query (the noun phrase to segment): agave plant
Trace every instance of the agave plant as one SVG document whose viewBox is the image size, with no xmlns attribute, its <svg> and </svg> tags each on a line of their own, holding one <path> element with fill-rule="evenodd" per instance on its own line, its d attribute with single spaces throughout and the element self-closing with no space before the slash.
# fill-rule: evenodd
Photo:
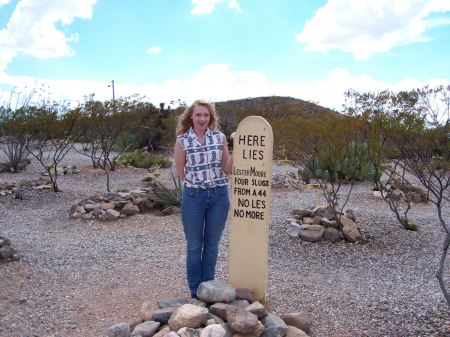
<svg viewBox="0 0 450 337">
<path fill-rule="evenodd" d="M 164 207 L 163 211 L 161 213 L 165 213 L 173 209 L 181 207 L 182 189 L 182 185 L 181 181 L 179 177 L 175 177 L 172 171 L 170 171 L 172 180 L 175 188 L 169 188 L 159 181 L 155 179 L 153 182 L 151 191 L 148 192 L 148 197 Z"/>
</svg>

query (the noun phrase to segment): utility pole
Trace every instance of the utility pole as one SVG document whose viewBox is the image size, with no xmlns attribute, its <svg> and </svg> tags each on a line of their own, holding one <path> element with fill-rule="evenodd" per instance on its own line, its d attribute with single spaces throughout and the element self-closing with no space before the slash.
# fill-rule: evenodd
<svg viewBox="0 0 450 337">
<path fill-rule="evenodd" d="M 112 91 L 113 107 L 113 112 L 114 114 L 116 110 L 115 101 L 115 95 L 114 80 L 111 80 L 111 85 L 108 85 L 108 87 L 112 87 Z"/>
</svg>

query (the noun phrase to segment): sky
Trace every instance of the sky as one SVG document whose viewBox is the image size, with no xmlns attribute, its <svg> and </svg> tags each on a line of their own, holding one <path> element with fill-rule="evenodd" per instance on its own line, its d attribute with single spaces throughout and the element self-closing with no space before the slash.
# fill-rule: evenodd
<svg viewBox="0 0 450 337">
<path fill-rule="evenodd" d="M 49 97 L 78 104 L 89 94 L 100 100 L 112 99 L 113 91 L 116 98 L 139 94 L 155 104 L 179 100 L 189 103 L 199 98 L 217 101 L 263 96 L 289 96 L 315 102 L 339 110 L 344 102 L 344 92 L 351 88 L 361 91 L 408 90 L 426 85 L 434 86 L 450 83 L 450 0 L 181 0 L 0 0 L 0 103 L 9 101 L 10 97 L 25 97 L 35 91 L 34 97 Z"/>
</svg>

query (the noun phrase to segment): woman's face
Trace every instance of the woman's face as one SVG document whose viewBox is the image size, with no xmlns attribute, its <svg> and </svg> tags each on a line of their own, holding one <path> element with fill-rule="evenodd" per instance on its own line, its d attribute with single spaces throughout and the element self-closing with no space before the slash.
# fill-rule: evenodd
<svg viewBox="0 0 450 337">
<path fill-rule="evenodd" d="M 210 115 L 209 111 L 206 107 L 199 105 L 198 105 L 194 107 L 193 112 L 191 118 L 193 122 L 194 128 L 195 129 L 200 131 L 200 130 L 204 131 L 207 128 L 210 121 Z"/>
</svg>

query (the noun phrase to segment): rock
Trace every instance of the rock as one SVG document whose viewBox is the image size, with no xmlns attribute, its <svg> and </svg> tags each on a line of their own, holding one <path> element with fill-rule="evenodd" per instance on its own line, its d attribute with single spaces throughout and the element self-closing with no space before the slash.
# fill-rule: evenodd
<svg viewBox="0 0 450 337">
<path fill-rule="evenodd" d="M 134 205 L 138 205 L 142 203 L 143 201 L 144 203 L 145 198 L 141 197 L 136 197 L 138 198 L 133 199 L 132 204 Z"/>
<path fill-rule="evenodd" d="M 256 327 L 257 326 L 258 318 L 256 315 L 248 311 L 233 306 L 229 306 L 226 311 L 228 323 L 232 331 L 236 332 L 236 333 L 244 335 L 251 334 Z"/>
<path fill-rule="evenodd" d="M 210 320 L 214 320 L 214 324 L 223 324 L 225 323 L 224 320 L 219 317 L 215 315 L 210 312 L 208 314 L 208 321 Z"/>
<path fill-rule="evenodd" d="M 351 226 L 355 225 L 356 227 L 356 225 L 354 221 L 344 216 L 341 216 L 340 221 L 342 226 L 347 225 L 353 225 Z"/>
<path fill-rule="evenodd" d="M 294 312 L 296 313 L 288 313 L 281 315 L 281 319 L 286 323 L 286 325 L 295 327 L 309 334 L 311 330 L 312 322 L 310 316 L 299 312 Z"/>
<path fill-rule="evenodd" d="M 166 327 L 160 328 L 160 330 L 158 332 L 153 335 L 153 337 L 163 337 L 168 333 L 170 332 L 170 328 L 168 326 L 164 326 Z"/>
<path fill-rule="evenodd" d="M 331 209 L 327 206 L 321 206 L 314 208 L 313 213 L 314 216 L 318 216 L 321 218 L 327 218 L 331 220 L 334 220 L 334 214 Z"/>
<path fill-rule="evenodd" d="M 227 332 L 221 324 L 211 324 L 213 325 L 209 325 L 202 330 L 200 334 L 200 337 L 226 337 L 224 336 L 228 333 Z"/>
<path fill-rule="evenodd" d="M 341 220 L 342 227 L 342 231 L 344 238 L 350 242 L 354 242 L 358 241 L 361 237 L 361 235 L 356 223 L 349 219 L 345 217 L 341 217 L 340 222 Z"/>
<path fill-rule="evenodd" d="M 128 216 L 131 216 L 136 214 L 139 213 L 139 207 L 135 205 L 131 204 L 126 204 L 122 209 L 120 213 L 124 214 Z"/>
<path fill-rule="evenodd" d="M 10 240 L 4 237 L 0 236 L 0 248 L 4 246 L 10 246 L 11 244 Z"/>
<path fill-rule="evenodd" d="M 347 224 L 342 227 L 342 233 L 345 239 L 350 242 L 355 242 L 361 239 L 361 235 L 359 230 L 356 224 Z"/>
<path fill-rule="evenodd" d="M 105 211 L 101 209 L 97 209 L 92 212 L 93 216 L 94 217 L 99 220 L 103 220 L 104 218 Z"/>
<path fill-rule="evenodd" d="M 108 328 L 107 335 L 109 337 L 130 337 L 130 327 L 125 323 L 120 323 L 113 325 Z"/>
<path fill-rule="evenodd" d="M 260 302 L 256 301 L 255 301 L 246 308 L 244 309 L 246 310 L 253 313 L 254 314 L 260 319 L 261 319 L 267 316 L 267 312 L 266 309 Z"/>
<path fill-rule="evenodd" d="M 100 208 L 100 204 L 86 204 L 83 206 L 84 208 L 87 212 L 94 211 L 96 209 Z"/>
<path fill-rule="evenodd" d="M 12 259 L 15 253 L 15 251 L 12 247 L 8 245 L 5 245 L 0 248 L 0 260 L 5 260 Z"/>
<path fill-rule="evenodd" d="M 82 214 L 78 212 L 74 212 L 71 217 L 73 219 L 80 219 L 82 218 Z"/>
<path fill-rule="evenodd" d="M 349 209 L 348 208 L 345 212 L 345 217 L 353 221 L 356 221 L 355 214 L 354 216 L 353 210 Z"/>
<path fill-rule="evenodd" d="M 254 302 L 254 298 L 252 290 L 248 288 L 236 288 L 236 300 L 246 300 L 250 303 Z"/>
<path fill-rule="evenodd" d="M 209 309 L 211 313 L 219 317 L 224 320 L 226 320 L 226 309 L 228 308 L 229 304 L 222 303 L 218 302 L 219 303 L 213 303 L 215 304 L 211 305 L 210 309 Z"/>
<path fill-rule="evenodd" d="M 311 210 L 305 209 L 296 209 L 292 211 L 292 214 L 299 216 L 301 218 L 308 217 L 312 215 L 313 214 Z"/>
<path fill-rule="evenodd" d="M 113 220 L 118 219 L 121 213 L 113 209 L 107 209 L 107 210 L 103 215 L 104 219 L 107 220 Z"/>
<path fill-rule="evenodd" d="M 316 225 L 320 225 L 322 217 L 317 215 L 313 217 L 313 221 L 312 224 Z"/>
<path fill-rule="evenodd" d="M 243 309 L 247 308 L 249 306 L 249 302 L 246 300 L 235 300 L 229 304 L 238 308 Z"/>
<path fill-rule="evenodd" d="M 155 206 L 156 203 L 155 202 L 151 200 L 146 199 L 138 205 L 139 208 L 142 213 L 148 212 L 152 210 Z"/>
<path fill-rule="evenodd" d="M 197 293 L 198 298 L 206 303 L 217 302 L 232 302 L 236 297 L 236 290 L 224 281 L 216 280 L 212 280 L 210 281 L 204 282 L 200 284 Z"/>
<path fill-rule="evenodd" d="M 133 330 L 131 334 L 131 336 L 136 336 L 140 335 L 143 337 L 151 337 L 155 334 L 158 329 L 160 325 L 160 323 L 152 321 L 147 321 L 145 322 L 140 324 L 136 326 Z"/>
<path fill-rule="evenodd" d="M 115 208 L 115 205 L 112 203 L 102 203 L 100 207 L 104 210 L 113 209 Z"/>
<path fill-rule="evenodd" d="M 328 227 L 330 228 L 325 228 L 324 234 L 323 238 L 328 241 L 335 242 L 336 242 L 343 238 L 343 236 L 342 232 L 334 228 Z"/>
<path fill-rule="evenodd" d="M 160 309 L 170 307 L 179 307 L 183 305 L 188 303 L 189 302 L 185 299 L 181 298 L 166 298 L 164 299 L 158 300 L 158 306 Z"/>
<path fill-rule="evenodd" d="M 288 325 L 288 329 L 286 337 L 309 337 L 307 333 L 304 331 L 296 327 Z"/>
<path fill-rule="evenodd" d="M 165 308 L 159 309 L 153 312 L 151 319 L 153 321 L 158 322 L 162 325 L 167 325 L 170 318 L 173 313 L 177 308 L 178 307 L 167 307 Z"/>
<path fill-rule="evenodd" d="M 179 336 L 176 332 L 172 331 L 170 331 L 163 337 L 179 337 Z"/>
<path fill-rule="evenodd" d="M 88 213 L 82 214 L 81 217 L 83 220 L 91 220 L 93 216 L 93 213 L 91 212 Z"/>
<path fill-rule="evenodd" d="M 265 318 L 264 317 L 263 323 L 266 329 L 265 328 L 264 332 L 269 328 L 274 328 L 281 336 L 285 336 L 287 332 L 287 326 L 283 320 L 281 318 L 274 314 L 269 313 Z"/>
<path fill-rule="evenodd" d="M 287 234 L 292 238 L 298 238 L 301 230 L 302 228 L 302 226 L 296 223 L 291 223 L 288 225 Z"/>
<path fill-rule="evenodd" d="M 73 212 L 79 212 L 77 213 L 85 214 L 86 212 L 86 211 L 83 207 L 80 206 L 74 209 L 76 210 Z"/>
<path fill-rule="evenodd" d="M 333 220 L 329 220 L 328 218 L 321 218 L 320 224 L 325 227 L 328 228 L 328 227 L 337 228 L 338 226 L 337 227 L 337 222 Z"/>
<path fill-rule="evenodd" d="M 130 326 L 130 331 L 133 331 L 135 328 L 137 326 L 145 321 L 147 321 L 140 318 L 136 318 L 138 319 L 134 319 L 128 322 L 129 328 Z"/>
<path fill-rule="evenodd" d="M 170 318 L 168 323 L 172 331 L 176 331 L 184 327 L 196 328 L 201 326 L 205 324 L 207 320 L 208 310 L 207 308 L 204 308 L 190 304 L 185 304 L 177 308 Z"/>
<path fill-rule="evenodd" d="M 190 300 L 189 298 L 188 304 L 191 304 L 203 307 L 206 307 L 206 303 L 203 302 L 196 298 L 191 298 Z"/>
<path fill-rule="evenodd" d="M 303 221 L 303 224 L 308 225 L 314 224 L 313 223 L 313 218 L 311 217 L 304 217 L 302 221 Z"/>
<path fill-rule="evenodd" d="M 261 337 L 284 337 L 284 335 L 281 335 L 280 331 L 275 327 L 272 326 L 264 329 L 262 335 L 261 333 Z M 287 331 L 286 332 L 287 334 Z"/>
<path fill-rule="evenodd" d="M 303 226 L 299 234 L 299 236 L 302 240 L 310 242 L 316 242 L 321 240 L 323 236 L 325 229 L 323 226 L 317 225 L 303 225 Z"/>
<path fill-rule="evenodd" d="M 177 331 L 177 334 L 181 337 L 199 337 L 200 335 L 200 331 L 196 329 L 185 327 L 183 327 Z"/>
</svg>

